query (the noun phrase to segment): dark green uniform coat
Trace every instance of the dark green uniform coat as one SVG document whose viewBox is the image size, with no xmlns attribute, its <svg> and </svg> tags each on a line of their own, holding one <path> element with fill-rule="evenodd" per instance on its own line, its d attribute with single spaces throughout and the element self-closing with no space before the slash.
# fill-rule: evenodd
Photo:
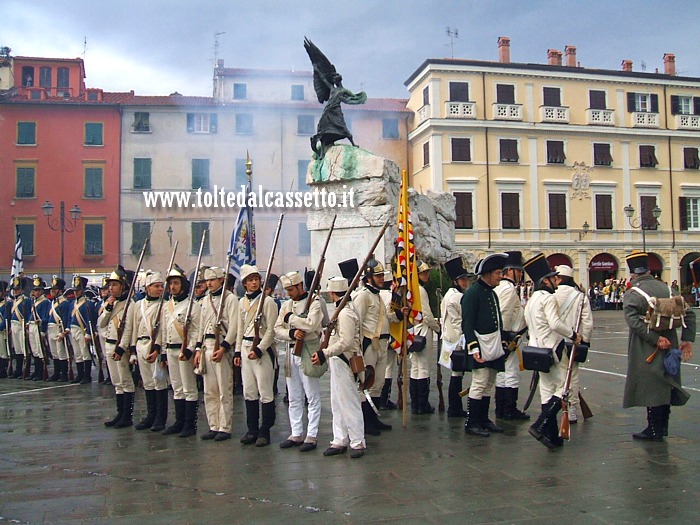
<svg viewBox="0 0 700 525">
<path fill-rule="evenodd" d="M 467 352 L 479 345 L 475 332 L 481 334 L 490 334 L 502 329 L 502 325 L 500 309 L 498 298 L 494 290 L 480 279 L 479 279 L 464 292 L 461 302 L 462 314 L 462 330 L 465 338 Z M 479 363 L 469 354 L 467 365 L 470 371 L 474 369 L 488 367 L 504 372 L 505 355 L 493 361 L 488 361 L 484 363 Z"/>
<path fill-rule="evenodd" d="M 636 406 L 654 407 L 664 405 L 684 405 L 691 396 L 681 387 L 681 374 L 670 376 L 665 373 L 663 363 L 664 351 L 659 351 L 651 363 L 646 362 L 647 357 L 654 353 L 659 336 L 664 336 L 671 342 L 672 348 L 679 348 L 679 343 L 676 330 L 668 330 L 661 332 L 648 330 L 644 320 L 648 307 L 648 303 L 644 296 L 629 288 L 624 295 L 623 303 L 625 318 L 629 328 L 628 357 L 628 365 L 623 404 L 625 408 Z M 632 280 L 632 286 L 638 286 L 652 297 L 666 298 L 670 296 L 668 286 L 649 275 L 643 275 Z M 695 313 L 689 308 L 685 317 L 686 328 L 682 328 L 681 341 L 694 342 L 696 328 Z"/>
</svg>

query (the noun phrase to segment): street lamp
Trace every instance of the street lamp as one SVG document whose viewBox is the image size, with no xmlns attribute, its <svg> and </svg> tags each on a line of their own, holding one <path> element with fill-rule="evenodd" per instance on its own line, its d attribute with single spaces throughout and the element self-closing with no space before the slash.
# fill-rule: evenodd
<svg viewBox="0 0 700 525">
<path fill-rule="evenodd" d="M 51 220 L 54 210 L 54 206 L 48 199 L 41 207 L 44 214 L 47 218 L 48 227 L 53 231 L 61 231 L 61 259 L 60 270 L 61 278 L 65 279 L 64 275 L 65 271 L 64 264 L 64 238 L 65 232 L 72 233 L 76 227 L 82 211 L 77 204 L 69 210 L 71 218 L 67 220 L 65 213 L 65 202 L 61 200 L 60 207 L 60 218 Z"/>
<path fill-rule="evenodd" d="M 652 226 L 645 221 L 645 209 L 642 203 L 641 215 L 635 219 L 633 217 L 635 210 L 631 203 L 623 209 L 629 221 L 630 225 L 634 228 L 641 228 L 643 241 L 643 252 L 646 252 L 646 244 L 645 231 Z M 651 211 L 651 212 L 655 222 L 660 216 L 662 211 L 657 204 Z"/>
<path fill-rule="evenodd" d="M 579 238 L 578 236 L 579 243 L 586 236 L 590 228 L 590 227 L 586 220 L 582 226 L 582 231 L 578 232 Z"/>
</svg>

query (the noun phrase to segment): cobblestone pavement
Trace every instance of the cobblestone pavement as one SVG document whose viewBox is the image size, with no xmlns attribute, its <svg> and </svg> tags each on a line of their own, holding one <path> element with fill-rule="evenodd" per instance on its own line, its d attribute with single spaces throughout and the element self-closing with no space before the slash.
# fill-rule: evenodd
<svg viewBox="0 0 700 525">
<path fill-rule="evenodd" d="M 507 432 L 486 439 L 464 435 L 462 419 L 448 419 L 445 414 L 409 416 L 406 430 L 401 427 L 401 412 L 384 412 L 382 418 L 395 427 L 379 437 L 368 437 L 368 453 L 358 461 L 345 456 L 326 458 L 321 455 L 332 435 L 327 376 L 323 378 L 324 409 L 318 450 L 306 453 L 278 448 L 289 432 L 286 408 L 279 395 L 272 445 L 262 449 L 238 444 L 237 436 L 244 432 L 243 402 L 237 395 L 234 401 L 234 440 L 219 443 L 165 436 L 147 431 L 105 429 L 102 423 L 114 410 L 113 388 L 101 385 L 77 386 L 0 379 L 0 523 L 95 524 L 121 524 L 342 523 L 529 523 L 544 524 L 697 523 L 700 510 L 698 480 L 700 373 L 696 363 L 683 366 L 684 381 L 693 395 L 687 406 L 672 409 L 669 438 L 663 443 L 634 443 L 630 434 L 646 426 L 644 409 L 621 409 L 626 361 L 626 329 L 621 312 L 594 312 L 596 327 L 590 358 L 581 375 L 584 395 L 596 416 L 572 427 L 572 439 L 561 450 L 549 451 L 527 434 L 528 423 L 502 422 Z M 531 372 L 523 372 L 519 405 L 526 397 Z M 135 418 L 141 419 L 145 406 L 142 390 L 138 390 Z M 200 406 L 200 434 L 207 429 L 203 410 Z M 431 386 L 431 403 L 438 404 L 435 380 Z M 534 416 L 538 395 L 529 412 Z M 700 349 L 692 361 L 700 364 Z"/>
</svg>

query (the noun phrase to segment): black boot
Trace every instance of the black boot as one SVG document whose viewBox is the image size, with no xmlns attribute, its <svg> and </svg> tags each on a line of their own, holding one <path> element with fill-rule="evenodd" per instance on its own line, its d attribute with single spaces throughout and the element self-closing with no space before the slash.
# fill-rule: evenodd
<svg viewBox="0 0 700 525">
<path fill-rule="evenodd" d="M 542 406 L 542 411 L 538 418 L 533 425 L 530 426 L 529 433 L 548 448 L 555 448 L 556 444 L 551 441 L 550 436 L 551 435 L 548 431 L 548 427 L 553 416 L 556 425 L 556 415 L 561 408 L 561 399 L 553 395 L 548 402 Z"/>
<path fill-rule="evenodd" d="M 518 388 L 504 388 L 504 396 L 505 406 L 503 415 L 501 417 L 507 420 L 529 420 L 530 416 L 517 408 Z"/>
<path fill-rule="evenodd" d="M 43 381 L 43 374 L 44 364 L 42 359 L 34 357 L 34 366 L 35 370 L 33 375 L 31 377 L 33 381 Z"/>
<path fill-rule="evenodd" d="M 97 363 L 98 367 L 98 380 L 97 378 L 98 383 L 102 384 L 106 384 L 104 376 L 103 369 L 99 360 L 98 361 Z"/>
<path fill-rule="evenodd" d="M 184 405 L 184 425 L 179 435 L 182 438 L 188 437 L 196 435 L 197 427 L 198 405 L 198 401 L 183 401 Z"/>
<path fill-rule="evenodd" d="M 504 432 L 504 428 L 500 427 L 490 420 L 488 416 L 490 407 L 490 396 L 484 396 L 482 399 L 483 404 L 482 407 L 482 426 L 487 430 L 491 432 L 498 433 Z"/>
<path fill-rule="evenodd" d="M 0 379 L 4 378 L 8 378 L 7 377 L 8 359 L 0 358 Z"/>
<path fill-rule="evenodd" d="M 89 360 L 83 363 L 84 366 L 83 371 L 84 369 L 84 374 L 83 378 L 80 382 L 80 384 L 91 384 L 92 380 L 91 374 L 92 362 L 93 361 Z"/>
<path fill-rule="evenodd" d="M 462 389 L 462 376 L 451 376 L 448 391 L 448 409 L 447 413 L 448 417 L 467 417 L 467 413 L 463 407 L 462 398 L 459 394 Z"/>
<path fill-rule="evenodd" d="M 248 428 L 247 433 L 239 440 L 243 444 L 252 444 L 256 442 L 259 432 L 259 413 L 260 411 L 259 400 L 252 400 L 254 401 L 245 400 L 247 428 Z"/>
<path fill-rule="evenodd" d="M 411 407 L 411 414 L 421 414 L 419 407 L 420 407 L 420 397 L 418 391 L 419 384 L 417 379 L 410 378 L 409 383 L 409 388 Z"/>
<path fill-rule="evenodd" d="M 504 387 L 496 387 L 495 392 L 495 417 L 500 419 L 501 418 L 505 418 L 506 413 L 507 401 L 507 389 Z"/>
<path fill-rule="evenodd" d="M 663 405 L 662 406 L 652 407 L 647 407 L 647 414 L 648 426 L 641 432 L 633 434 L 633 438 L 638 440 L 659 442 L 663 442 L 663 425 L 665 418 L 665 409 Z"/>
<path fill-rule="evenodd" d="M 167 388 L 162 390 L 156 390 L 156 412 L 154 421 L 150 431 L 157 432 L 164 431 L 168 413 L 168 392 Z"/>
<path fill-rule="evenodd" d="M 661 405 L 662 413 L 661 411 L 662 421 L 662 436 L 667 438 L 668 434 L 668 425 L 670 417 L 671 408 L 670 405 Z"/>
<path fill-rule="evenodd" d="M 175 420 L 174 424 L 169 427 L 162 432 L 163 435 L 169 435 L 178 434 L 182 432 L 184 428 L 185 421 L 186 405 L 186 401 L 183 399 L 174 399 L 175 413 L 176 420 Z"/>
<path fill-rule="evenodd" d="M 378 436 L 381 435 L 381 431 L 377 428 L 375 424 L 375 420 L 377 417 L 372 408 L 367 400 L 361 402 L 361 406 L 363 417 L 365 433 L 366 434 L 374 436 Z"/>
<path fill-rule="evenodd" d="M 61 365 L 61 361 L 58 359 L 53 359 L 54 368 L 54 372 L 53 373 L 48 379 L 49 382 L 57 382 L 60 377 Z"/>
<path fill-rule="evenodd" d="M 155 418 L 156 410 L 156 390 L 145 390 L 145 396 L 147 408 L 147 415 L 139 423 L 135 425 L 135 430 L 142 430 L 147 429 L 152 427 Z"/>
<path fill-rule="evenodd" d="M 380 400 L 379 405 L 376 406 L 381 410 L 393 410 L 397 408 L 396 404 L 393 403 L 390 399 L 392 384 L 392 378 L 385 378 L 385 380 L 379 400 Z"/>
<path fill-rule="evenodd" d="M 77 362 L 76 365 L 77 372 L 78 372 L 73 381 L 71 381 L 71 384 L 80 384 L 84 377 L 84 362 Z"/>
<path fill-rule="evenodd" d="M 113 427 L 118 422 L 122 419 L 123 415 L 124 405 L 124 394 L 116 394 L 117 415 L 113 419 L 109 421 L 104 422 L 105 427 Z"/>
<path fill-rule="evenodd" d="M 117 422 L 114 426 L 114 428 L 125 428 L 133 426 L 133 421 L 134 399 L 135 396 L 133 392 L 124 392 L 124 412 L 121 420 Z"/>
<path fill-rule="evenodd" d="M 419 390 L 421 402 L 422 410 L 424 414 L 432 414 L 435 412 L 435 408 L 431 406 L 429 402 L 430 384 L 430 378 L 425 378 L 418 381 L 422 387 Z"/>
<path fill-rule="evenodd" d="M 257 439 L 255 443 L 255 447 L 263 447 L 269 445 L 271 440 L 270 435 L 270 430 L 274 424 L 276 419 L 276 415 L 275 402 L 273 401 L 268 403 L 262 403 L 262 420 Z"/>
<path fill-rule="evenodd" d="M 67 360 L 60 360 L 59 363 L 59 375 L 58 382 L 67 382 L 68 380 L 68 373 L 69 361 Z"/>
<path fill-rule="evenodd" d="M 378 417 L 376 413 L 372 409 L 372 414 L 374 418 L 375 427 L 381 431 L 390 430 L 392 429 L 392 425 L 382 422 Z M 377 407 L 381 399 L 378 397 L 372 397 L 372 401 Z"/>
<path fill-rule="evenodd" d="M 16 361 L 16 363 L 14 373 L 12 377 L 16 379 L 18 379 L 22 378 L 23 374 L 23 370 L 24 356 L 19 355 L 15 357 Z"/>
<path fill-rule="evenodd" d="M 483 425 L 483 418 L 482 413 L 484 405 L 484 399 L 476 400 L 478 399 L 467 398 L 467 418 L 465 424 L 465 432 L 471 435 L 483 437 L 489 437 L 490 435 Z"/>
<path fill-rule="evenodd" d="M 564 440 L 560 435 L 560 431 L 559 426 L 557 419 L 557 415 L 553 414 L 548 418 L 547 428 L 549 440 L 552 444 L 554 449 L 555 448 L 563 446 Z"/>
</svg>

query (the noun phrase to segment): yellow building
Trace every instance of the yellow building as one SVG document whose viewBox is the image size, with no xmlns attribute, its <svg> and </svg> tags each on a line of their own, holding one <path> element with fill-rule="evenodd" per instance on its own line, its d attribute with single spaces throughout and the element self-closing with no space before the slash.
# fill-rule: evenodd
<svg viewBox="0 0 700 525">
<path fill-rule="evenodd" d="M 419 191 L 432 188 L 453 193 L 457 199 L 456 247 L 475 259 L 489 252 L 518 249 L 527 257 L 542 250 L 553 264 L 571 263 L 580 283 L 597 282 L 610 277 L 627 277 L 624 255 L 645 246 L 650 255 L 652 271 L 670 284 L 674 279 L 687 286 L 691 279 L 687 263 L 700 256 L 700 166 L 700 79 L 676 76 L 674 55 L 664 54 L 663 74 L 634 71 L 632 61 L 624 60 L 620 71 L 583 68 L 576 60 L 576 47 L 566 46 L 564 63 L 560 51 L 549 49 L 547 64 L 510 63 L 510 39 L 500 37 L 498 62 L 455 59 L 427 59 L 405 82 L 410 92 L 408 107 L 415 115 L 409 135 L 412 184 Z"/>
</svg>

